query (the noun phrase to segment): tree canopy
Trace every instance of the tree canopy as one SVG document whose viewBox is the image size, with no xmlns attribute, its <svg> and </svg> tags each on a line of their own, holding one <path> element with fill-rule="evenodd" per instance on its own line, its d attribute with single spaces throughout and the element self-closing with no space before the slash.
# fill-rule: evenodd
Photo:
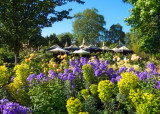
<svg viewBox="0 0 160 114">
<path fill-rule="evenodd" d="M 125 41 L 125 34 L 122 29 L 122 26 L 119 24 L 113 24 L 108 31 L 106 29 L 105 34 L 104 41 L 106 41 L 108 45 L 112 44 L 113 43 L 118 43 L 120 40 L 124 45 Z"/>
<path fill-rule="evenodd" d="M 133 6 L 134 7 L 130 10 L 131 14 L 127 19 L 126 17 L 125 21 L 129 23 L 127 24 L 132 26 L 131 30 L 135 32 L 138 32 L 141 36 L 139 40 L 141 47 L 145 51 L 151 53 L 155 53 L 159 52 L 160 48 L 160 1 L 158 0 L 135 0 Z M 130 3 L 132 2 L 129 0 L 124 0 L 126 1 Z"/>
<path fill-rule="evenodd" d="M 24 43 L 31 39 L 37 34 L 39 33 L 41 28 L 51 26 L 54 22 L 58 21 L 62 21 L 63 18 L 72 18 L 69 16 L 69 12 L 71 9 L 59 11 L 56 11 L 55 8 L 64 5 L 69 2 L 73 2 L 84 3 L 83 1 L 79 0 L 17 0 L 0 0 L 0 37 L 1 41 L 6 44 L 14 51 L 15 55 L 15 63 L 17 63 L 17 58 L 19 55 L 19 51 L 22 46 L 22 43 Z"/>
<path fill-rule="evenodd" d="M 67 45 L 70 46 L 72 42 L 73 39 L 73 35 L 71 33 L 67 32 L 68 33 L 63 33 L 57 36 L 59 38 L 60 44 L 61 47 L 65 47 L 66 41 L 67 43 Z"/>
<path fill-rule="evenodd" d="M 104 21 L 104 17 L 102 15 L 98 14 L 98 10 L 94 8 L 91 9 L 87 9 L 82 12 L 83 13 L 78 13 L 74 15 L 75 19 L 74 24 L 73 22 L 73 27 L 74 31 L 73 35 L 76 39 L 77 44 L 79 44 L 79 46 L 82 42 L 83 38 L 85 39 L 86 43 L 90 44 L 94 44 L 98 42 L 105 29 L 103 26 L 107 23 Z"/>
</svg>

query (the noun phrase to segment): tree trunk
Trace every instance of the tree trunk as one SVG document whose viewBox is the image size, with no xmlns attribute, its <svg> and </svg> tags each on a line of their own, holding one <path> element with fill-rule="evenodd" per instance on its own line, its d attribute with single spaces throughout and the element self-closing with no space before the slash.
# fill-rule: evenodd
<svg viewBox="0 0 160 114">
<path fill-rule="evenodd" d="M 19 61 L 19 50 L 15 50 L 14 52 L 15 56 L 15 64 L 16 66 Z"/>
</svg>

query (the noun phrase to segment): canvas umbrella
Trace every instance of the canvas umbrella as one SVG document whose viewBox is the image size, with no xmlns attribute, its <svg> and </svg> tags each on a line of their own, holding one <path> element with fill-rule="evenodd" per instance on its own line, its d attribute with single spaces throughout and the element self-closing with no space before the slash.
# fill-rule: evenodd
<svg viewBox="0 0 160 114">
<path fill-rule="evenodd" d="M 87 54 L 91 53 L 82 49 L 78 50 L 77 50 L 72 53 L 76 54 Z"/>
<path fill-rule="evenodd" d="M 52 46 L 51 47 L 46 49 L 48 51 L 54 49 L 58 47 L 60 48 L 60 46 L 56 44 Z"/>
<path fill-rule="evenodd" d="M 117 48 L 113 48 L 112 51 L 117 52 L 119 52 L 119 49 Z"/>
<path fill-rule="evenodd" d="M 90 46 L 86 47 L 86 51 L 90 51 L 91 53 L 94 52 L 101 52 L 103 50 L 93 45 L 88 45 Z"/>
<path fill-rule="evenodd" d="M 66 50 L 70 51 L 71 50 L 76 51 L 74 50 L 79 50 L 80 48 L 75 45 L 72 45 L 68 47 L 63 48 Z"/>
<path fill-rule="evenodd" d="M 132 51 L 127 48 L 128 47 L 123 46 L 120 48 L 119 49 L 120 52 L 127 51 Z"/>
<path fill-rule="evenodd" d="M 123 46 L 117 50 L 119 50 L 119 52 L 128 53 L 133 53 L 133 51 L 124 46 Z"/>
<path fill-rule="evenodd" d="M 51 52 L 61 52 L 65 53 L 66 52 L 70 52 L 59 47 L 57 47 L 57 48 L 49 50 Z"/>
</svg>

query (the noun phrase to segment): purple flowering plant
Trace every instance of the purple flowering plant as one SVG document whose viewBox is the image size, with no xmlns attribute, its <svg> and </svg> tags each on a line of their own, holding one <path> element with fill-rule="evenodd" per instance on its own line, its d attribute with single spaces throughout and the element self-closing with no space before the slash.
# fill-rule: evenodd
<svg viewBox="0 0 160 114">
<path fill-rule="evenodd" d="M 11 103 L 8 99 L 4 99 L 4 98 L 0 100 L 0 113 L 3 114 L 24 114 L 33 113 L 31 112 L 33 111 L 28 108 L 24 106 L 19 105 L 18 103 L 12 102 Z"/>
</svg>

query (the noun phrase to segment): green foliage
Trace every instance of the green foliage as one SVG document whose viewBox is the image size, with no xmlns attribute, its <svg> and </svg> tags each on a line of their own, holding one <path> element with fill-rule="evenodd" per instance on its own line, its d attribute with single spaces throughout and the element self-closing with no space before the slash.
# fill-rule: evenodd
<svg viewBox="0 0 160 114">
<path fill-rule="evenodd" d="M 89 114 L 96 114 L 97 112 L 98 103 L 96 98 L 92 96 L 88 96 L 83 103 L 83 110 L 89 112 Z"/>
<path fill-rule="evenodd" d="M 124 94 L 128 95 L 130 90 L 130 89 L 134 89 L 138 84 L 138 76 L 134 74 L 131 72 L 132 73 L 128 72 L 123 73 L 121 75 L 122 77 L 118 83 L 119 92 L 123 94 Z"/>
<path fill-rule="evenodd" d="M 95 84 L 91 84 L 89 88 L 90 88 L 90 91 L 93 96 L 96 96 L 98 92 L 97 93 L 98 86 Z"/>
<path fill-rule="evenodd" d="M 66 112 L 65 105 L 65 99 L 64 95 L 59 87 L 61 85 L 56 81 L 57 82 L 53 81 L 49 81 L 51 82 L 46 82 L 38 84 L 35 86 L 33 86 L 33 88 L 29 90 L 29 94 L 31 97 L 31 102 L 33 105 L 34 113 L 42 113 L 59 114 L 64 113 Z"/>
<path fill-rule="evenodd" d="M 136 32 L 129 32 L 125 34 L 125 38 L 126 44 L 128 48 L 133 50 L 134 53 L 136 53 L 140 52 L 140 44 L 138 39 L 140 38 L 140 34 L 139 34 Z"/>
<path fill-rule="evenodd" d="M 27 95 L 28 89 L 27 80 L 26 80 L 29 75 L 30 71 L 29 66 L 27 64 L 23 64 L 23 63 L 19 65 L 16 65 L 14 69 L 15 71 L 15 77 L 12 83 L 9 84 L 8 87 L 10 93 L 14 100 L 18 100 L 16 101 L 19 102 L 19 103 L 24 105 L 28 105 L 29 100 L 29 96 Z"/>
<path fill-rule="evenodd" d="M 136 91 L 132 89 L 131 88 L 129 95 L 129 97 L 138 114 L 155 113 L 155 114 L 158 113 L 156 114 L 160 113 L 159 106 L 160 102 L 159 101 L 159 97 L 156 97 L 154 94 L 148 93 L 143 92 L 143 90 L 137 89 Z"/>
<path fill-rule="evenodd" d="M 82 97 L 85 99 L 87 98 L 89 94 L 89 90 L 87 89 L 82 89 L 81 92 Z"/>
<path fill-rule="evenodd" d="M 66 97 L 68 99 L 75 94 L 74 93 L 74 92 L 70 81 L 66 80 L 64 83 L 64 89 L 63 90 L 64 94 Z"/>
<path fill-rule="evenodd" d="M 133 4 L 139 0 L 124 0 L 122 1 L 128 3 Z"/>
<path fill-rule="evenodd" d="M 13 62 L 14 64 L 14 53 L 10 51 L 12 50 L 9 50 L 7 46 L 3 46 L 3 48 L 0 48 L 0 62 L 1 66 L 3 63 L 2 62 L 10 64 L 8 65 L 10 66 Z"/>
<path fill-rule="evenodd" d="M 159 43 L 160 41 L 159 36 L 160 38 L 160 12 L 159 14 L 160 6 L 160 1 L 158 0 L 135 0 L 133 6 L 134 7 L 130 10 L 131 14 L 125 21 L 129 23 L 128 24 L 132 26 L 132 28 L 131 30 L 141 35 L 139 41 L 140 45 L 143 50 L 144 51 L 148 53 L 154 53 L 154 54 L 159 52 L 160 47 Z M 130 0 L 124 0 L 130 2 L 132 5 L 132 1 Z"/>
<path fill-rule="evenodd" d="M 114 87 L 113 83 L 108 80 L 102 80 L 104 81 L 100 81 L 98 84 L 98 90 L 99 94 L 98 95 L 102 102 L 105 103 L 111 98 L 114 92 Z"/>
<path fill-rule="evenodd" d="M 51 47 L 51 46 L 56 44 L 59 45 L 60 45 L 60 42 L 57 36 L 55 35 L 57 34 L 53 34 L 51 35 L 46 37 L 47 43 L 48 41 L 48 46 Z"/>
<path fill-rule="evenodd" d="M 35 38 L 37 38 L 41 37 L 41 28 L 46 27 L 52 26 L 53 23 L 58 21 L 62 21 L 65 18 L 70 19 L 69 13 L 70 9 L 68 10 L 66 10 L 56 11 L 55 7 L 59 7 L 68 3 L 68 2 L 72 2 L 74 1 L 78 3 L 82 3 L 83 4 L 84 2 L 80 0 L 73 0 L 57 1 L 51 0 L 45 1 L 47 0 L 33 1 L 28 1 L 24 0 L 18 1 L 9 1 L 1 0 L 0 3 L 1 8 L 0 9 L 0 39 L 3 43 L 8 45 L 14 52 L 16 56 L 15 59 L 15 63 L 17 63 L 17 59 L 19 56 L 19 51 L 22 47 L 23 42 L 24 43 L 28 43 L 29 40 L 33 40 L 36 41 Z"/>
<path fill-rule="evenodd" d="M 89 112 L 79 112 L 79 114 L 89 114 Z"/>
<path fill-rule="evenodd" d="M 87 9 L 82 12 L 83 13 L 78 13 L 74 15 L 75 19 L 74 24 L 73 22 L 73 27 L 74 31 L 73 35 L 76 39 L 77 44 L 81 45 L 83 38 L 84 38 L 87 44 L 93 44 L 97 43 L 97 40 L 98 42 L 101 35 L 105 29 L 103 26 L 105 25 L 104 17 L 102 15 L 98 14 L 98 10 L 94 8 L 90 9 Z"/>
<path fill-rule="evenodd" d="M 111 65 L 114 61 L 113 60 L 113 53 L 109 52 L 105 52 L 107 53 L 102 53 L 100 56 L 100 58 L 103 58 L 103 60 L 108 60 Z"/>
<path fill-rule="evenodd" d="M 0 66 L 0 86 L 3 86 L 9 82 L 9 73 L 7 67 L 3 66 Z"/>
<path fill-rule="evenodd" d="M 122 26 L 119 24 L 113 24 L 110 28 L 110 30 L 109 31 L 105 31 L 105 39 L 103 40 L 107 41 L 108 44 L 117 43 L 120 41 L 123 43 L 125 43 L 124 38 L 125 40 L 125 34 L 122 30 Z"/>
<path fill-rule="evenodd" d="M 67 42 L 67 46 L 70 46 L 73 40 L 73 35 L 72 34 L 68 32 L 69 33 L 63 33 L 57 36 L 59 38 L 60 44 L 61 47 L 65 47 L 66 42 Z"/>
<path fill-rule="evenodd" d="M 77 98 L 71 97 L 71 98 L 67 100 L 67 102 L 66 107 L 69 114 L 77 114 L 82 111 L 82 105 L 81 101 Z"/>
<path fill-rule="evenodd" d="M 94 72 L 92 66 L 89 64 L 85 64 L 87 65 L 83 65 L 82 67 L 84 80 L 87 82 L 92 83 L 95 81 L 94 78 Z M 89 88 L 88 86 L 87 88 Z"/>
</svg>

